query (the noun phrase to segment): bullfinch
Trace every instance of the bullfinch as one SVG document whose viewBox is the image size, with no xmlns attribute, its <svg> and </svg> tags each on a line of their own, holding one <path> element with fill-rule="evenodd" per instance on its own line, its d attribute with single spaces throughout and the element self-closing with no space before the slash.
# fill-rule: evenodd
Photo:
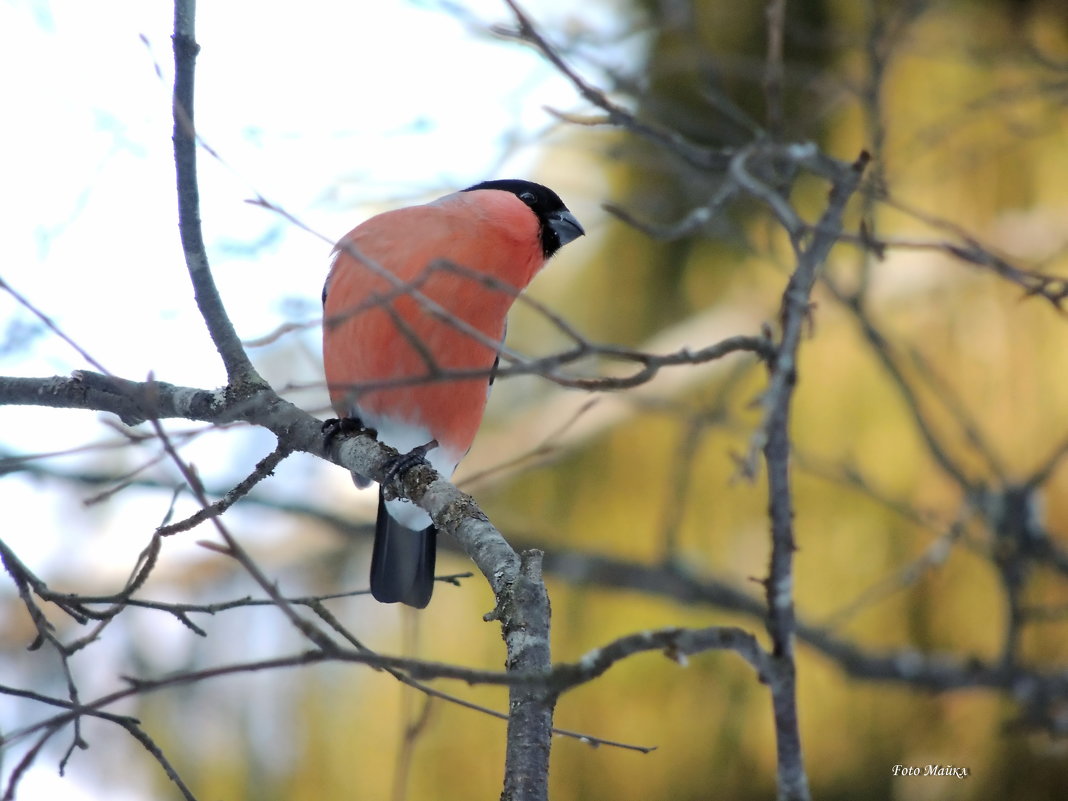
<svg viewBox="0 0 1068 801">
<path fill-rule="evenodd" d="M 585 231 L 554 191 L 526 180 L 489 180 L 428 203 L 380 213 L 360 224 L 337 243 L 324 289 L 323 358 L 332 405 L 340 418 L 377 431 L 378 439 L 404 454 L 396 464 L 404 468 L 423 457 L 440 474 L 448 479 L 472 444 L 484 412 L 508 312 L 515 299 L 554 253 Z M 382 603 L 400 602 L 421 609 L 429 603 L 433 588 L 437 532 L 428 514 L 406 499 L 386 499 L 380 489 L 370 580 L 372 595 Z M 353 474 L 357 486 L 367 487 L 371 479 Z"/>
</svg>

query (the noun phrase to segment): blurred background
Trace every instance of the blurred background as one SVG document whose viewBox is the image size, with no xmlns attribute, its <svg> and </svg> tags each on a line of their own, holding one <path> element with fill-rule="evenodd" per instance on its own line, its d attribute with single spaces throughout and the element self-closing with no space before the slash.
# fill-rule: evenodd
<svg viewBox="0 0 1068 801">
<path fill-rule="evenodd" d="M 781 114 L 769 102 L 765 2 L 531 0 L 525 8 L 578 73 L 640 119 L 705 148 L 741 148 L 761 137 L 812 142 L 848 162 L 866 147 L 876 158 L 815 295 L 794 411 L 799 700 L 806 764 L 815 799 L 1062 799 L 1068 786 L 1068 582 L 1068 375 L 1056 276 L 1068 276 L 1068 5 L 1062 0 L 790 0 L 785 5 Z M 554 187 L 590 234 L 555 257 L 530 292 L 592 341 L 664 353 L 774 326 L 794 257 L 787 236 L 762 206 L 654 141 L 596 123 L 598 111 L 534 51 L 501 33 L 516 20 L 496 1 L 318 2 L 200 4 L 197 102 L 202 212 L 215 279 L 257 366 L 275 387 L 316 415 L 327 416 L 316 319 L 331 243 L 373 212 L 432 198 L 490 177 L 529 177 Z M 757 427 L 764 368 L 739 354 L 708 365 L 670 368 L 634 391 L 583 394 L 532 376 L 496 382 L 485 427 L 456 478 L 514 545 L 545 549 L 556 661 L 570 661 L 618 636 L 660 626 L 741 625 L 763 637 L 761 586 L 769 551 L 766 485 L 739 470 Z M 211 389 L 226 379 L 193 303 L 178 241 L 170 148 L 170 10 L 165 4 L 0 3 L 4 244 L 0 278 L 112 373 Z M 242 674 L 165 689 L 110 708 L 137 717 L 200 799 L 489 798 L 500 794 L 505 724 L 473 711 L 418 695 L 386 674 L 351 664 Z M 696 656 L 684 668 L 656 654 L 636 657 L 560 699 L 557 726 L 655 750 L 650 754 L 556 738 L 549 790 L 554 799 L 759 799 L 775 795 L 775 746 L 768 693 L 742 661 L 726 653 Z M 146 426 L 131 434 L 105 415 L 7 406 L 0 411 L 2 541 L 51 589 L 99 596 L 119 591 L 156 527 L 197 509 Z M 229 527 L 288 596 L 364 590 L 375 498 L 330 464 L 296 454 L 225 516 Z M 203 638 L 163 610 L 129 608 L 69 661 L 84 701 L 124 688 L 123 676 L 149 677 L 295 653 L 303 644 L 276 609 L 257 607 L 191 615 Z M 429 609 L 415 614 L 358 596 L 329 602 L 330 611 L 371 649 L 499 670 L 505 657 L 486 584 L 478 577 L 439 587 Z M 0 752 L 4 783 L 18 773 L 18 799 L 177 799 L 159 765 L 118 726 L 92 719 L 58 777 L 71 732 L 54 736 L 24 774 L 18 768 L 35 739 L 23 737 Z M 139 599 L 209 605 L 258 592 L 232 560 L 197 544 L 215 534 L 205 526 L 169 538 Z M 275 446 L 270 433 L 171 421 L 167 429 L 216 495 L 234 486 Z M 90 366 L 25 304 L 0 293 L 0 373 L 44 377 Z M 3 685 L 65 698 L 64 666 L 51 648 L 27 651 L 36 634 L 13 581 L 0 582 L 0 673 Z M 511 347 L 547 356 L 570 343 L 542 314 L 518 306 L 508 327 Z M 36 701 L 0 694 L 0 730 L 12 733 L 52 713 Z M 819 218 L 828 185 L 802 176 L 790 198 L 804 220 Z M 501 711 L 508 705 L 503 690 L 441 684 L 440 688 Z M 894 776 L 894 765 L 967 767 L 968 779 Z M 68 643 L 93 631 L 46 605 L 58 637 Z M 464 572 L 474 567 L 446 541 L 439 572 Z M 620 365 L 591 358 L 572 374 L 615 374 Z M 311 231 L 248 201 L 259 196 L 285 209 Z M 937 688 L 919 678 L 936 663 L 954 679 Z"/>
</svg>

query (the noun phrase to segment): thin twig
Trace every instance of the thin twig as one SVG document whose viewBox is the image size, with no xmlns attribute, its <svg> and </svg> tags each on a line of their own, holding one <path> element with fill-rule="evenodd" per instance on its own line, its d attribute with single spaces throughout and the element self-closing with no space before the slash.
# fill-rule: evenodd
<svg viewBox="0 0 1068 801">
<path fill-rule="evenodd" d="M 765 103 L 767 111 L 767 128 L 772 137 L 777 139 L 782 136 L 784 119 L 783 92 L 784 65 L 783 58 L 786 9 L 786 0 L 768 0 L 765 12 L 767 23 L 767 54 L 765 63 L 764 82 Z"/>
<path fill-rule="evenodd" d="M 53 319 L 28 300 L 25 296 L 18 292 L 4 279 L 0 277 L 0 288 L 7 292 L 22 306 L 33 314 L 48 328 L 61 339 L 69 345 L 84 359 L 96 369 L 105 374 L 109 374 L 107 370 L 81 346 L 63 331 Z"/>
<path fill-rule="evenodd" d="M 707 170 L 722 170 L 727 166 L 730 156 L 724 151 L 700 147 L 676 132 L 645 121 L 639 120 L 630 112 L 609 100 L 605 94 L 578 75 L 539 31 L 529 16 L 515 0 L 504 0 L 511 10 L 519 26 L 515 30 L 499 27 L 492 29 L 495 33 L 503 37 L 517 38 L 534 46 L 563 76 L 567 78 L 586 101 L 606 112 L 605 123 L 620 127 L 664 147 L 691 165 Z"/>
<path fill-rule="evenodd" d="M 216 530 L 225 543 L 225 547 L 218 550 L 237 561 L 273 601 L 277 607 L 296 629 L 327 654 L 337 646 L 329 637 L 310 622 L 296 613 L 285 597 L 278 589 L 275 584 L 266 577 L 247 552 L 233 536 L 218 516 L 208 515 Z M 208 509 L 211 505 L 207 498 L 203 485 L 191 466 L 182 459 L 170 442 L 159 420 L 154 418 L 150 420 L 164 448 L 181 473 L 203 509 Z"/>
<path fill-rule="evenodd" d="M 194 92 L 195 60 L 200 48 L 195 39 L 195 0 L 175 0 L 173 45 L 175 68 L 173 104 L 173 137 L 177 184 L 179 227 L 187 268 L 194 288 L 196 302 L 209 333 L 223 361 L 230 386 L 234 388 L 259 387 L 266 385 L 250 361 L 225 309 L 210 269 L 200 222 L 199 189 L 197 175 L 197 139 L 194 120 Z"/>
<path fill-rule="evenodd" d="M 251 491 L 255 485 L 272 474 L 278 465 L 293 452 L 290 449 L 279 442 L 275 449 L 257 464 L 251 474 L 226 493 L 221 499 L 199 510 L 185 520 L 160 526 L 156 533 L 160 536 L 168 536 L 191 529 L 208 518 L 220 515 Z"/>
<path fill-rule="evenodd" d="M 963 467 L 952 457 L 935 432 L 935 428 L 929 419 L 912 384 L 907 379 L 892 350 L 889 342 L 871 319 L 860 298 L 847 295 L 836 280 L 825 273 L 820 277 L 833 297 L 849 311 L 907 407 L 914 424 L 924 441 L 928 451 L 942 470 L 960 487 L 968 492 L 974 491 L 976 484 L 965 472 Z"/>
</svg>

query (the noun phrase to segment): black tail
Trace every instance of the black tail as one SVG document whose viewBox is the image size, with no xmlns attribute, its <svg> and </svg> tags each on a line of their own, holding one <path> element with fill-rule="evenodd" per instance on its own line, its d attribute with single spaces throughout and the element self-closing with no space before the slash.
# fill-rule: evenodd
<svg viewBox="0 0 1068 801">
<path fill-rule="evenodd" d="M 383 603 L 400 602 L 419 609 L 426 607 L 431 597 L 433 589 L 436 551 L 436 528 L 432 525 L 422 530 L 408 529 L 393 519 L 387 511 L 380 489 L 378 510 L 370 578 L 371 591 L 375 599 Z"/>
</svg>

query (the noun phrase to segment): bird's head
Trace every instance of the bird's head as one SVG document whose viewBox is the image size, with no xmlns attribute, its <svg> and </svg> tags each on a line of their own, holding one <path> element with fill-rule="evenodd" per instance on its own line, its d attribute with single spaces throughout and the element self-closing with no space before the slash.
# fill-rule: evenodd
<svg viewBox="0 0 1068 801">
<path fill-rule="evenodd" d="M 542 248 L 545 258 L 549 258 L 564 245 L 585 234 L 583 227 L 554 191 L 538 183 L 517 179 L 487 180 L 462 191 L 491 190 L 506 191 L 512 193 L 528 206 L 538 218 L 540 224 Z"/>
</svg>

